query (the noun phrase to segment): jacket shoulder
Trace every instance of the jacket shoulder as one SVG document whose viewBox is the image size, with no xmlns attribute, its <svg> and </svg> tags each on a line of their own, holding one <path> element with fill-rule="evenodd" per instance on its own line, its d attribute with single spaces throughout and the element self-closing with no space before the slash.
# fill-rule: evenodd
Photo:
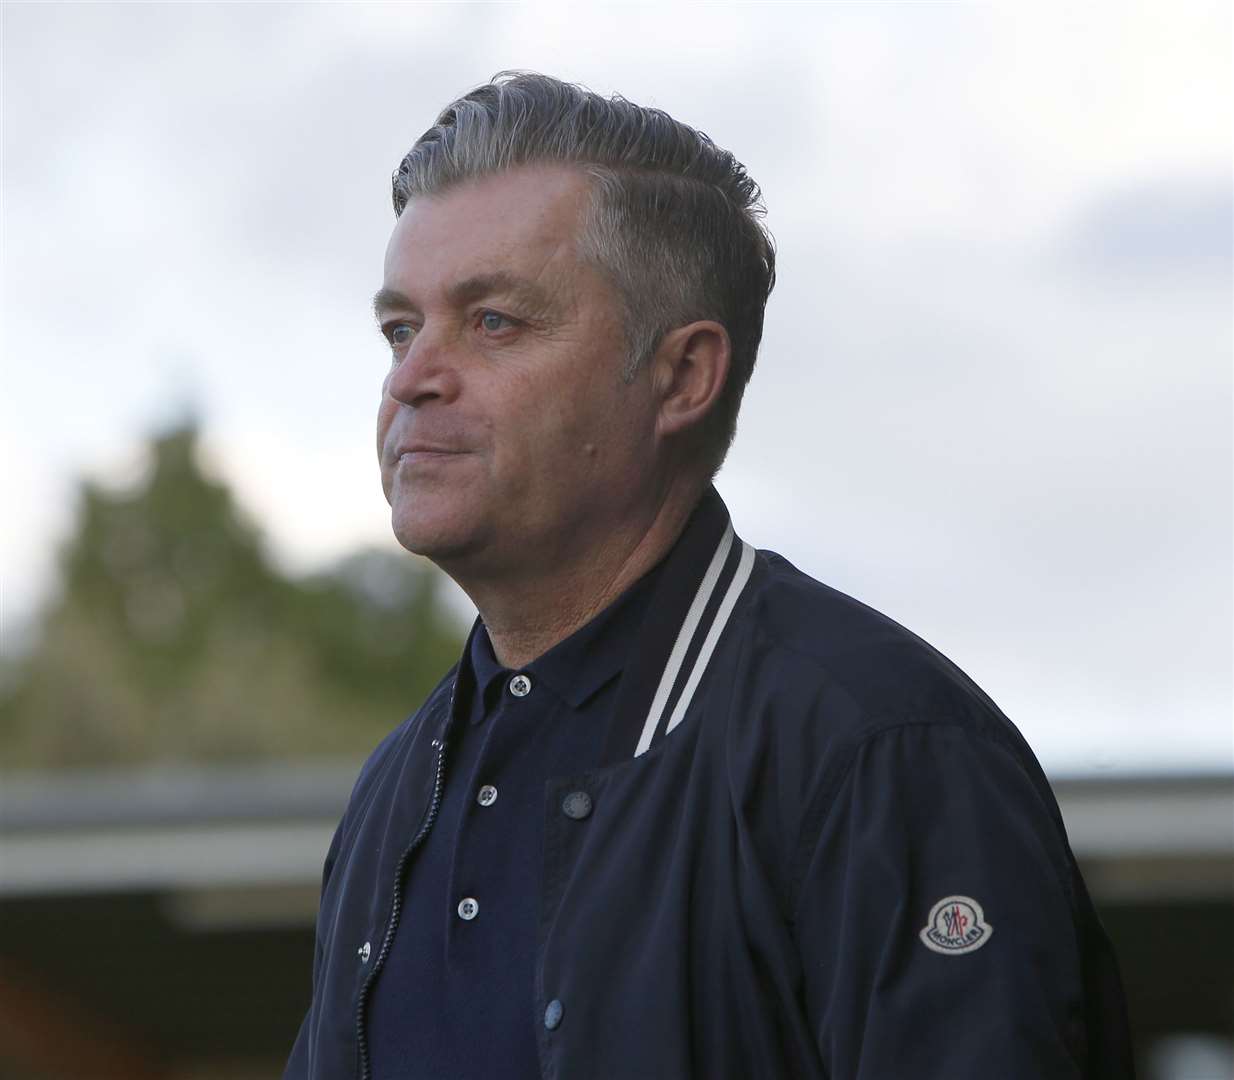
<svg viewBox="0 0 1234 1080">
<path fill-rule="evenodd" d="M 759 572 L 753 578 L 745 614 L 748 633 L 749 678 L 753 686 L 786 701 L 814 702 L 824 714 L 831 737 L 860 738 L 893 724 L 944 722 L 971 725 L 987 734 L 1021 739 L 1012 724 L 978 685 L 941 652 L 888 616 L 806 574 L 776 552 L 759 551 Z"/>
<path fill-rule="evenodd" d="M 759 552 L 757 569 L 743 603 L 742 653 L 737 662 L 731 709 L 724 729 L 728 763 L 738 789 L 752 794 L 742 801 L 763 818 L 763 834 L 775 837 L 790 884 L 785 894 L 795 897 L 801 878 L 803 853 L 811 850 L 822 823 L 862 762 L 872 766 L 878 778 L 862 790 L 881 791 L 897 787 L 895 767 L 926 774 L 937 790 L 970 784 L 984 769 L 964 770 L 960 762 L 995 764 L 1017 778 L 1030 804 L 1039 810 L 1059 840 L 1063 839 L 1062 823 L 1043 771 L 1021 733 L 974 681 L 934 647 L 886 615 L 806 575 L 777 553 Z M 1065 872 L 1065 842 L 1054 847 L 1060 874 Z"/>
</svg>

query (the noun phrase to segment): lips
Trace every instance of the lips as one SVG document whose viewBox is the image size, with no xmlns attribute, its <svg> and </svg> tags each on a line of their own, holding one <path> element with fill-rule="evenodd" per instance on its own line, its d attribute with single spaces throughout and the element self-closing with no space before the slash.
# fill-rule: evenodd
<svg viewBox="0 0 1234 1080">
<path fill-rule="evenodd" d="M 411 425 L 398 425 L 404 430 L 390 430 L 385 433 L 381 458 L 384 468 L 392 468 L 404 463 L 412 463 L 418 461 L 440 461 L 470 453 L 473 449 L 468 443 L 464 432 L 451 430 L 443 426 L 430 432 L 423 424 L 419 430 L 411 430 Z"/>
<path fill-rule="evenodd" d="M 431 444 L 413 444 L 408 446 L 400 447 L 396 450 L 396 459 L 400 460 L 405 457 L 412 456 L 416 457 L 423 456 L 446 456 L 455 455 L 465 452 L 457 448 Z"/>
<path fill-rule="evenodd" d="M 395 452 L 393 464 L 397 465 L 437 462 L 443 462 L 460 457 L 468 452 L 458 448 L 444 445 L 424 443 L 415 443 L 398 447 Z"/>
</svg>

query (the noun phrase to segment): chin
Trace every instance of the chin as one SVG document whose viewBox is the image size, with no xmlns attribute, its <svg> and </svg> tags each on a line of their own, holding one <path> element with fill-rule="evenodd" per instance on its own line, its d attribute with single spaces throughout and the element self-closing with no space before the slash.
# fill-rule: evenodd
<svg viewBox="0 0 1234 1080">
<path fill-rule="evenodd" d="M 408 551 L 434 560 L 466 542 L 468 533 L 466 507 L 461 505 L 458 493 L 438 483 L 428 484 L 414 482 L 418 477 L 403 475 L 399 472 L 387 490 L 387 498 L 391 507 L 391 528 L 398 542 Z"/>
<path fill-rule="evenodd" d="M 426 513 L 423 507 L 416 511 L 396 506 L 392 509 L 391 520 L 392 530 L 400 545 L 410 552 L 438 563 L 447 562 L 463 557 L 475 546 L 473 529 L 468 528 L 454 516 Z"/>
<path fill-rule="evenodd" d="M 453 546 L 448 535 L 420 520 L 409 521 L 400 519 L 398 515 L 392 515 L 392 530 L 399 544 L 411 553 L 432 559 L 440 553 L 447 552 Z"/>
</svg>

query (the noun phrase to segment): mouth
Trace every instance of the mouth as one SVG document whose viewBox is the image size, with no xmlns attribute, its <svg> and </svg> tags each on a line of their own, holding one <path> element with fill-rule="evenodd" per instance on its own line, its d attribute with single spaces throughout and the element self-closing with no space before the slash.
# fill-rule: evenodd
<svg viewBox="0 0 1234 1080">
<path fill-rule="evenodd" d="M 415 445 L 399 449 L 396 454 L 395 465 L 426 463 L 437 461 L 442 461 L 463 456 L 465 451 L 444 447 L 428 445 Z"/>
</svg>

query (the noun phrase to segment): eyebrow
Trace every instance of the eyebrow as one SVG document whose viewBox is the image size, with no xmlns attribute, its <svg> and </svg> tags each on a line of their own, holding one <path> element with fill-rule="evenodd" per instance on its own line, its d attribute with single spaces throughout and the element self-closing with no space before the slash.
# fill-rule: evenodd
<svg viewBox="0 0 1234 1080">
<path fill-rule="evenodd" d="M 511 297 L 538 312 L 547 310 L 552 306 L 549 294 L 540 286 L 530 280 L 502 271 L 475 275 L 451 285 L 447 290 L 447 298 L 452 304 L 459 305 L 497 294 Z M 394 310 L 419 311 L 418 305 L 405 294 L 395 289 L 383 287 L 373 296 L 372 309 L 379 321 L 383 313 Z"/>
</svg>

